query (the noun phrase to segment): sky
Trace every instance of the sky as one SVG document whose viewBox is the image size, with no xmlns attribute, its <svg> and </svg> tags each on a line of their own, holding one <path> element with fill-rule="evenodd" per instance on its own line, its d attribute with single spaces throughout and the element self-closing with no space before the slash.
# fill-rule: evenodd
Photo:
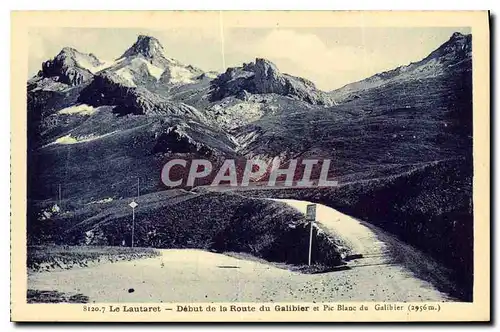
<svg viewBox="0 0 500 332">
<path fill-rule="evenodd" d="M 168 56 L 186 64 L 190 64 L 207 71 L 211 70 L 222 72 L 228 67 L 241 66 L 242 63 L 254 61 L 256 57 L 265 58 L 275 63 L 282 72 L 308 79 L 314 82 L 318 88 L 327 91 L 335 89 L 383 71 L 388 70 L 420 60 L 449 39 L 453 32 L 470 33 L 470 29 L 466 27 L 412 28 L 364 28 L 358 27 L 336 28 L 223 28 L 216 22 L 203 28 L 170 28 L 166 30 L 137 29 L 133 28 L 31 28 L 29 32 L 29 77 L 35 75 L 41 68 L 42 62 L 55 57 L 64 46 L 73 47 L 83 53 L 92 53 L 102 60 L 111 60 L 119 58 L 124 51 L 134 43 L 138 35 L 144 34 L 156 37 L 162 44 Z"/>
</svg>

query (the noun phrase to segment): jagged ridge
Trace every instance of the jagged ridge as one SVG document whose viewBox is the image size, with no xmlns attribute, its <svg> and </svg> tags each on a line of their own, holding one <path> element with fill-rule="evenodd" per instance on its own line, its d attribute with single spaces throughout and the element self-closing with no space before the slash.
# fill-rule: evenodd
<svg viewBox="0 0 500 332">
<path fill-rule="evenodd" d="M 215 101 L 230 96 L 237 96 L 247 92 L 257 94 L 264 94 L 273 93 L 305 101 L 311 104 L 328 106 L 333 103 L 327 94 L 317 89 L 313 83 L 305 79 L 281 73 L 278 69 L 275 64 L 265 59 L 257 58 L 255 63 L 243 64 L 243 67 L 235 67 L 229 68 L 222 74 L 212 81 L 211 101 Z"/>
<path fill-rule="evenodd" d="M 153 93 L 142 87 L 132 88 L 120 81 L 114 80 L 115 76 L 109 76 L 105 72 L 96 76 L 92 82 L 81 92 L 78 101 L 96 107 L 106 105 L 115 106 L 114 111 L 120 115 L 131 114 L 140 114 L 151 115 L 156 114 L 185 116 L 204 121 L 207 121 L 204 115 L 195 108 L 185 104 L 171 101 L 160 95 Z"/>
<path fill-rule="evenodd" d="M 73 48 L 66 47 L 61 50 L 59 54 L 51 60 L 45 61 L 42 65 L 42 70 L 36 75 L 40 78 L 50 78 L 54 81 L 63 83 L 72 86 L 79 85 L 92 79 L 94 73 L 104 66 L 106 62 L 101 62 L 95 55 L 82 53 Z"/>
</svg>

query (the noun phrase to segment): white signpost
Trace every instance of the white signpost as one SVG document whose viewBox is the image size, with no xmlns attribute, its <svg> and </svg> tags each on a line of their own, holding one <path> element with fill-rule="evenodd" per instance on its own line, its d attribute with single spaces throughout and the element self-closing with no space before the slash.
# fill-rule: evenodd
<svg viewBox="0 0 500 332">
<path fill-rule="evenodd" d="M 307 220 L 311 222 L 310 233 L 309 250 L 308 263 L 309 267 L 311 265 L 312 251 L 312 245 L 313 231 L 313 227 L 316 217 L 316 204 L 309 204 L 307 205 L 306 214 L 306 220 Z"/>
<path fill-rule="evenodd" d="M 131 247 L 134 247 L 134 238 L 135 220 L 135 208 L 139 205 L 134 201 L 133 201 L 128 205 L 133 209 L 132 224 L 132 232 Z"/>
</svg>

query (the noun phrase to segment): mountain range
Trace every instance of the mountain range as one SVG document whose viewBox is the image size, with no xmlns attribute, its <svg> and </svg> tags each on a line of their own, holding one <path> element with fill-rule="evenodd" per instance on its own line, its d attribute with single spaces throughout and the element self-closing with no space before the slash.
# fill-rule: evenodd
<svg viewBox="0 0 500 332">
<path fill-rule="evenodd" d="M 228 158 L 254 158 L 286 164 L 291 158 L 332 159 L 330 177 L 337 179 L 349 198 L 327 191 L 318 192 L 294 191 L 291 196 L 326 202 L 355 216 L 382 224 L 383 216 L 392 217 L 382 205 L 406 198 L 406 203 L 400 204 L 393 225 L 398 223 L 402 215 L 419 216 L 414 225 L 382 226 L 403 237 L 418 231 L 428 237 L 437 236 L 424 231 L 432 222 L 443 226 L 432 232 L 447 232 L 442 244 L 434 244 L 427 250 L 453 268 L 471 271 L 472 257 L 469 249 L 457 248 L 472 236 L 472 36 L 454 33 L 449 40 L 420 61 L 378 74 L 333 91 L 321 91 L 309 80 L 283 73 L 271 61 L 259 58 L 221 73 L 208 72 L 168 57 L 167 52 L 156 38 L 143 35 L 117 59 L 109 61 L 65 47 L 54 58 L 43 62 L 40 72 L 27 82 L 28 113 L 28 204 L 34 215 L 56 199 L 61 186 L 65 209 L 78 209 L 87 204 L 105 199 L 122 199 L 136 195 L 135 179 L 140 178 L 140 195 L 168 190 L 161 182 L 160 175 L 164 161 L 174 158 L 208 158 L 218 165 Z M 461 175 L 450 179 L 449 172 Z M 359 191 L 358 185 L 368 189 Z"/>
</svg>

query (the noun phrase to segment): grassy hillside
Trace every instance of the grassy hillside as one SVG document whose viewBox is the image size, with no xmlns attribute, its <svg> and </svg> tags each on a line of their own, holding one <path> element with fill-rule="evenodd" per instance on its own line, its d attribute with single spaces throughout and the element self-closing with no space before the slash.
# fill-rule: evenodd
<svg viewBox="0 0 500 332">
<path fill-rule="evenodd" d="M 166 161 L 177 156 L 187 159 L 196 158 L 208 158 L 216 162 L 223 155 L 230 158 L 234 153 L 233 148 L 234 144 L 224 134 L 213 130 L 204 124 L 173 116 L 168 117 L 136 115 L 120 116 L 114 114 L 111 107 L 101 107 L 91 116 L 54 114 L 48 117 L 53 119 L 53 125 L 45 125 L 40 143 L 41 147 L 29 154 L 28 172 L 29 196 L 31 200 L 54 199 L 57 195 L 58 185 L 62 186 L 63 198 L 85 202 L 111 197 L 115 198 L 132 196 L 136 191 L 135 185 L 138 177 L 141 183 L 142 193 L 164 190 L 160 177 L 162 168 Z M 62 137 L 68 137 L 66 141 L 60 142 Z"/>
</svg>

